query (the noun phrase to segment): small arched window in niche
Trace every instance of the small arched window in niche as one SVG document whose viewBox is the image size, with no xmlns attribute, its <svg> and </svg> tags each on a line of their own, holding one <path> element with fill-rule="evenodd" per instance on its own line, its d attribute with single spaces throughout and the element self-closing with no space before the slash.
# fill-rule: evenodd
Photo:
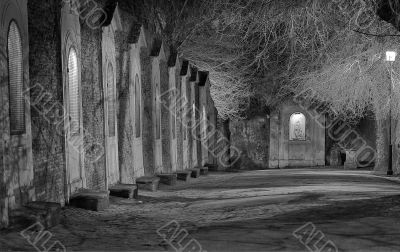
<svg viewBox="0 0 400 252">
<path fill-rule="evenodd" d="M 289 127 L 289 140 L 294 141 L 302 141 L 306 140 L 306 133 L 305 135 L 306 129 L 306 119 L 303 113 L 295 113 L 290 116 Z"/>
</svg>

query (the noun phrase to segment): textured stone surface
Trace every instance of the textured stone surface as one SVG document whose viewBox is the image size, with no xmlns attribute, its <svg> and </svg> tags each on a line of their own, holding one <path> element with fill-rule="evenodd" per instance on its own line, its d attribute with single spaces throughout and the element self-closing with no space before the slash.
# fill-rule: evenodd
<svg viewBox="0 0 400 252">
<path fill-rule="evenodd" d="M 307 106 L 307 104 L 297 104 L 293 101 L 288 101 L 271 113 L 270 118 L 271 131 L 269 145 L 270 154 L 269 158 L 270 168 L 298 167 L 317 166 L 325 166 L 325 144 L 326 132 L 325 130 L 326 124 L 325 114 L 321 114 Z M 290 119 L 293 114 L 298 114 L 299 112 L 305 116 L 305 140 L 290 140 L 289 137 Z M 329 130 L 335 130 L 334 128 Z"/>
<path fill-rule="evenodd" d="M 218 171 L 218 165 L 211 164 L 207 164 L 204 166 L 208 168 L 208 171 L 214 171 L 212 172 Z"/>
<path fill-rule="evenodd" d="M 144 177 L 141 177 L 136 179 L 136 182 L 140 190 L 144 190 L 153 191 L 153 192 L 158 190 L 160 179 L 159 177 L 155 177 L 148 176 Z"/>
<path fill-rule="evenodd" d="M 138 186 L 135 184 L 119 184 L 109 188 L 110 194 L 110 196 L 114 196 L 119 197 L 133 199 L 133 198 L 137 199 L 138 197 Z"/>
<path fill-rule="evenodd" d="M 196 178 L 200 177 L 200 168 L 191 168 L 193 169 L 189 169 L 187 170 L 191 172 L 191 176 L 192 178 Z"/>
<path fill-rule="evenodd" d="M 154 123 L 152 118 L 153 104 L 153 92 L 152 85 L 151 60 L 149 55 L 149 51 L 143 48 L 140 53 L 141 73 L 141 77 L 143 97 L 142 96 L 144 108 L 143 115 L 143 125 L 145 125 L 142 132 L 143 136 L 143 163 L 145 171 L 144 171 L 146 176 L 151 176 L 155 174 L 155 170 L 154 149 L 153 145 L 154 143 Z"/>
<path fill-rule="evenodd" d="M 102 211 L 108 208 L 109 206 L 109 197 L 108 192 L 94 191 L 86 190 L 72 195 L 69 204 L 71 206 L 88 210 L 95 211 Z"/>
<path fill-rule="evenodd" d="M 43 202 L 28 202 L 24 207 L 11 211 L 10 216 L 10 226 L 14 228 L 18 227 L 23 228 L 27 227 L 39 221 L 45 228 L 50 228 L 55 226 L 59 224 L 61 219 L 61 205 L 57 203 Z"/>
<path fill-rule="evenodd" d="M 156 175 L 160 178 L 160 183 L 168 185 L 175 185 L 177 182 L 177 174 L 158 174 L 160 175 Z"/>
<path fill-rule="evenodd" d="M 178 171 L 177 174 L 177 179 L 180 180 L 186 181 L 186 182 L 190 180 L 192 172 L 188 170 L 184 170 L 186 171 Z"/>
<path fill-rule="evenodd" d="M 241 169 L 248 169 L 252 168 L 259 169 L 264 169 L 268 167 L 269 139 L 269 121 L 265 118 L 260 117 L 249 120 L 239 121 L 234 121 L 230 122 L 231 140 L 231 145 L 239 149 L 242 153 L 239 161 L 235 165 L 234 163 L 234 168 Z"/>
<path fill-rule="evenodd" d="M 169 95 L 162 95 L 169 92 L 170 92 L 169 83 L 169 76 L 167 62 L 163 59 L 160 63 L 160 77 L 161 83 L 160 81 L 161 101 L 162 105 L 161 106 L 161 130 L 162 152 L 162 159 L 163 173 L 168 173 L 172 172 L 171 153 L 172 153 L 171 148 L 171 134 L 170 107 L 171 101 Z"/>
<path fill-rule="evenodd" d="M 44 0 L 46 1 L 34 0 L 28 1 L 29 29 L 29 63 L 31 107 L 32 131 L 32 143 L 34 174 L 34 183 L 37 200 L 47 201 L 64 202 L 65 162 L 65 138 L 62 130 L 64 127 L 64 120 L 58 115 L 64 113 L 63 92 L 63 85 L 61 77 L 61 52 L 60 1 Z M 54 106 L 50 111 L 50 106 Z M 43 112 L 48 110 L 48 114 Z"/>
<path fill-rule="evenodd" d="M 353 169 L 357 169 L 357 162 L 356 157 L 357 159 L 356 152 L 353 150 L 346 150 L 346 160 L 344 164 L 344 169 L 348 170 Z"/>
<path fill-rule="evenodd" d="M 107 151 L 105 144 L 104 129 L 105 124 L 103 79 L 102 72 L 103 67 L 102 56 L 102 33 L 101 29 L 93 29 L 89 27 L 84 22 L 81 26 L 81 45 L 82 55 L 81 59 L 82 67 L 81 77 L 82 81 L 82 101 L 83 125 L 85 132 L 84 140 L 86 145 L 93 147 L 97 147 L 99 151 Z M 104 154 L 100 159 L 95 162 L 89 158 L 85 158 L 85 163 L 86 183 L 88 188 L 95 190 L 105 190 L 106 162 Z M 98 3 L 102 0 L 96 0 Z M 88 152 L 84 154 L 90 154 Z M 92 149 L 89 147 L 88 150 Z"/>
<path fill-rule="evenodd" d="M 199 168 L 200 170 L 200 175 L 208 175 L 209 171 L 209 168 L 207 167 L 201 167 Z"/>
</svg>

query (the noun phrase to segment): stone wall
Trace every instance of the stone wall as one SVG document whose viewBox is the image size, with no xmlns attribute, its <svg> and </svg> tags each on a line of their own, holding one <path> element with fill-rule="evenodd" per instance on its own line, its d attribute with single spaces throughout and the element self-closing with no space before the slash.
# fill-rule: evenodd
<svg viewBox="0 0 400 252">
<path fill-rule="evenodd" d="M 183 170 L 184 164 L 184 158 L 183 154 L 184 150 L 183 146 L 184 136 L 183 130 L 184 132 L 183 121 L 183 116 L 184 108 L 182 107 L 184 104 L 182 89 L 182 79 L 180 75 L 180 64 L 175 66 L 173 70 L 173 71 L 175 75 L 176 89 L 177 90 L 176 95 L 176 128 L 177 150 L 177 168 L 176 168 L 178 171 Z"/>
<path fill-rule="evenodd" d="M 290 102 L 287 102 L 271 113 L 270 118 L 270 127 L 271 131 L 270 138 L 270 153 L 269 158 L 270 168 L 298 167 L 309 166 L 321 166 L 325 165 L 325 128 L 322 126 L 325 122 L 325 116 L 319 116 L 319 123 L 313 118 L 311 113 L 297 105 Z M 305 140 L 290 140 L 289 135 L 289 127 L 290 117 L 295 113 L 302 113 L 305 117 Z"/>
<path fill-rule="evenodd" d="M 161 99 L 161 133 L 162 149 L 162 153 L 163 173 L 172 173 L 171 156 L 171 145 L 170 110 L 170 95 L 164 95 L 169 92 L 169 74 L 167 62 L 165 60 L 160 62 L 160 87 L 162 96 Z"/>
<path fill-rule="evenodd" d="M 182 64 L 182 70 L 183 72 L 181 78 L 181 85 L 182 95 L 183 99 L 182 100 L 183 104 L 181 105 L 182 109 L 182 126 L 183 150 L 182 154 L 183 158 L 183 168 L 186 169 L 190 168 L 192 164 L 191 154 L 192 152 L 192 144 L 190 131 L 191 109 L 191 94 L 190 89 L 189 74 L 186 72 L 188 67 L 187 62 L 184 64 Z"/>
<path fill-rule="evenodd" d="M 61 48 L 60 15 L 60 1 L 48 0 L 28 0 L 29 30 L 30 39 L 29 42 L 29 62 L 31 93 L 32 113 L 32 130 L 33 160 L 36 195 L 37 200 L 47 201 L 64 202 L 65 160 L 65 143 L 63 131 L 64 124 L 62 116 L 64 112 L 63 93 L 63 85 L 61 77 Z M 47 102 L 46 106 L 52 104 L 56 106 L 47 114 L 43 112 L 47 110 L 43 105 Z M 46 92 L 46 98 L 42 95 Z M 56 111 L 57 107 L 60 111 Z M 57 123 L 57 127 L 53 124 Z"/>
<path fill-rule="evenodd" d="M 217 138 L 215 146 L 214 153 L 216 153 L 217 157 L 218 166 L 218 170 L 226 170 L 231 168 L 230 155 L 230 147 L 231 149 L 230 140 L 231 136 L 230 129 L 230 122 L 229 120 L 218 117 L 217 120 Z"/>
<path fill-rule="evenodd" d="M 149 52 L 144 48 L 140 51 L 141 67 L 141 77 L 143 97 L 143 102 L 144 108 L 142 121 L 145 126 L 142 131 L 143 137 L 143 163 L 145 171 L 145 175 L 148 176 L 153 175 L 155 171 L 154 154 L 153 143 L 154 145 L 154 127 L 152 115 L 153 111 L 152 89 L 151 80 L 152 72 L 151 60 Z"/>
<path fill-rule="evenodd" d="M 130 100 L 130 94 L 134 88 L 134 79 L 130 80 L 129 72 L 132 63 L 129 50 L 130 46 L 127 42 L 127 36 L 126 32 L 117 31 L 116 52 L 117 76 L 117 89 L 118 111 L 118 142 L 119 164 L 121 175 L 121 179 L 123 183 L 133 183 L 135 175 L 134 172 L 134 160 L 136 153 L 134 153 L 133 142 L 135 137 L 134 132 L 134 122 L 129 115 L 132 108 Z"/>
<path fill-rule="evenodd" d="M 84 137 L 85 144 L 91 144 L 95 142 L 106 150 L 105 145 L 104 128 L 105 126 L 103 78 L 102 45 L 102 28 L 93 29 L 87 26 L 86 22 L 81 22 L 81 46 L 82 52 L 81 56 L 82 70 L 81 74 L 82 86 L 82 102 L 83 124 L 85 134 Z M 85 158 L 85 164 L 86 184 L 88 188 L 95 189 L 105 189 L 106 172 L 105 154 L 101 158 L 94 162 L 89 158 Z"/>
<path fill-rule="evenodd" d="M 231 139 L 231 145 L 237 147 L 241 152 L 241 156 L 239 160 L 233 166 L 234 168 L 239 169 L 245 169 L 249 170 L 256 169 L 263 169 L 268 168 L 269 154 L 269 120 L 265 117 L 258 117 L 249 120 L 235 121 L 231 121 L 230 125 Z"/>
</svg>

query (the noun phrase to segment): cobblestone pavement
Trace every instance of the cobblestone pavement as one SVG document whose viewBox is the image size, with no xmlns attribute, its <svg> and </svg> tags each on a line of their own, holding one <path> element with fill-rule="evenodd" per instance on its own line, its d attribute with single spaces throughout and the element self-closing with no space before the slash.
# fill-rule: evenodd
<svg viewBox="0 0 400 252">
<path fill-rule="evenodd" d="M 206 177 L 202 177 L 189 183 L 180 182 L 175 187 L 162 186 L 160 191 L 156 192 L 141 191 L 139 201 L 111 197 L 111 207 L 104 212 L 93 212 L 68 207 L 63 210 L 63 219 L 61 224 L 49 230 L 68 250 L 75 251 L 157 251 L 174 250 L 157 233 L 157 229 L 174 220 L 187 230 L 191 237 L 199 242 L 204 250 L 211 251 L 308 251 L 308 248 L 293 236 L 293 231 L 310 222 L 325 235 L 325 240 L 331 240 L 341 251 L 400 251 L 400 183 L 372 175 L 367 171 L 350 171 L 312 168 L 314 169 L 297 169 L 254 171 L 235 173 L 213 173 Z M 13 250 L 35 251 L 17 231 L 4 231 L 0 232 L 0 251 Z M 309 243 L 311 251 L 316 251 Z"/>
</svg>

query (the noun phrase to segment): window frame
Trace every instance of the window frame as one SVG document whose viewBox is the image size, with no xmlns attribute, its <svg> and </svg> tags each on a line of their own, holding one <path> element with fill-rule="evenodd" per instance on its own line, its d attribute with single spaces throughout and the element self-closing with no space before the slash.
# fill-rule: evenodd
<svg viewBox="0 0 400 252">
<path fill-rule="evenodd" d="M 79 58 L 78 51 L 74 45 L 72 45 L 68 48 L 67 63 L 67 70 L 68 92 L 68 117 L 69 121 L 68 122 L 70 134 L 72 136 L 76 136 L 80 135 L 82 130 L 81 127 L 81 121 L 82 109 L 80 100 L 81 94 L 81 88 L 79 74 L 80 76 L 79 62 L 80 64 Z M 71 97 L 70 68 L 70 57 L 72 52 L 74 52 L 76 57 L 76 68 L 77 76 L 76 74 L 77 90 L 77 95 L 76 100 L 77 98 L 78 118 L 78 128 L 76 131 L 72 131 L 71 124 L 72 120 L 71 115 Z"/>
<path fill-rule="evenodd" d="M 7 72 L 8 88 L 9 110 L 9 118 L 10 136 L 20 136 L 25 135 L 27 131 L 26 128 L 26 107 L 24 89 L 25 91 L 24 64 L 24 59 L 23 38 L 20 27 L 16 19 L 11 19 L 8 26 L 7 31 L 7 42 L 6 46 L 7 64 Z M 21 103 L 22 107 L 22 119 L 21 123 L 24 124 L 21 126 L 22 130 L 15 130 L 15 125 L 12 124 L 14 116 L 11 110 L 12 96 L 11 91 L 11 87 L 10 56 L 10 48 L 9 46 L 11 27 L 14 24 L 20 40 L 21 60 L 21 70 L 20 74 L 21 80 L 21 95 L 22 99 Z"/>
</svg>

